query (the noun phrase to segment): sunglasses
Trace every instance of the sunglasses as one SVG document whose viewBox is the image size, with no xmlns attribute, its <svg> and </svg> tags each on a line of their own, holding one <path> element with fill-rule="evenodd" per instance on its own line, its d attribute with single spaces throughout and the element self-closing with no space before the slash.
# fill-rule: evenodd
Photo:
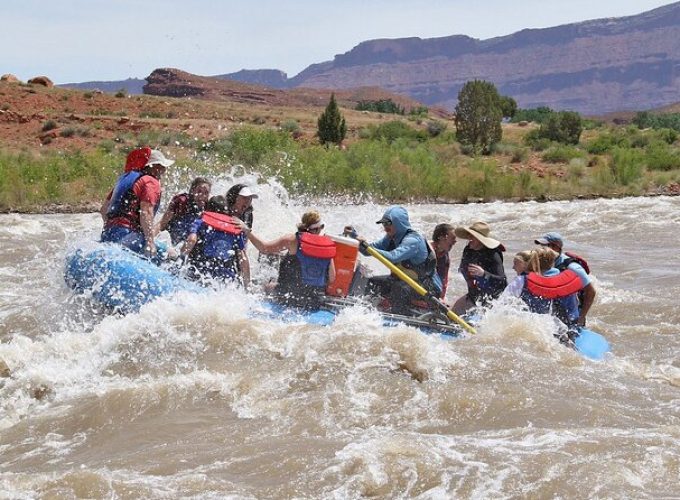
<svg viewBox="0 0 680 500">
<path fill-rule="evenodd" d="M 388 227 L 393 225 L 392 221 L 387 220 L 381 223 L 384 227 Z"/>
<path fill-rule="evenodd" d="M 313 225 L 308 228 L 308 232 L 317 233 L 324 229 L 325 225 L 326 224 L 322 224 L 318 225 Z"/>
</svg>

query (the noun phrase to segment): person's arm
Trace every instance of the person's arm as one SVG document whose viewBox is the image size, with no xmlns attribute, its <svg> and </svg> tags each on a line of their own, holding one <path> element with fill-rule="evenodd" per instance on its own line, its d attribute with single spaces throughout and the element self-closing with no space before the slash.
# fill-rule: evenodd
<svg viewBox="0 0 680 500">
<path fill-rule="evenodd" d="M 583 290 L 583 302 L 581 305 L 579 317 L 577 321 L 578 325 L 584 326 L 586 317 L 594 301 L 596 295 L 596 291 L 594 286 L 591 281 Z"/>
<path fill-rule="evenodd" d="M 258 251 L 264 254 L 277 254 L 285 250 L 291 251 L 296 240 L 295 235 L 293 234 L 285 235 L 277 239 L 268 242 L 261 239 L 251 231 L 247 229 L 244 229 L 249 241 L 251 241 Z M 293 250 L 291 253 L 295 253 Z"/>
<path fill-rule="evenodd" d="M 190 254 L 197 242 L 197 238 L 198 238 L 196 233 L 193 232 L 189 234 L 180 251 L 180 256 L 186 256 Z"/>
<path fill-rule="evenodd" d="M 101 206 L 99 211 L 101 216 L 104 223 L 106 223 L 107 219 L 107 215 L 111 202 L 113 191 L 114 190 L 111 190 L 105 199 Z"/>
<path fill-rule="evenodd" d="M 525 280 L 525 276 L 519 275 L 508 285 L 502 293 L 501 297 L 513 296 L 514 297 L 520 297 L 523 289 Z"/>
<path fill-rule="evenodd" d="M 140 204 L 140 225 L 145 238 L 145 247 L 144 251 L 147 256 L 152 257 L 156 255 L 156 246 L 154 240 L 154 228 L 153 224 L 154 216 L 154 206 L 150 203 L 142 201 Z"/>
<path fill-rule="evenodd" d="M 249 260 L 246 251 L 243 249 L 238 250 L 239 265 L 241 270 L 241 276 L 243 283 L 244 287 L 247 291 L 248 286 L 250 283 L 250 269 Z"/>
<path fill-rule="evenodd" d="M 333 259 L 331 260 L 329 265 L 327 277 L 328 277 L 328 283 L 331 283 L 335 281 L 336 276 L 336 272 Z"/>
<path fill-rule="evenodd" d="M 407 235 L 397 247 L 390 251 L 384 250 L 377 247 L 373 244 L 370 245 L 375 248 L 377 252 L 381 254 L 391 262 L 396 264 L 414 257 L 418 254 L 418 248 L 420 241 L 418 237 L 409 237 L 412 235 Z"/>
<path fill-rule="evenodd" d="M 175 208 L 173 204 L 170 204 L 160 220 L 156 225 L 154 229 L 154 234 L 158 234 L 166 229 L 169 223 L 175 215 Z"/>
</svg>

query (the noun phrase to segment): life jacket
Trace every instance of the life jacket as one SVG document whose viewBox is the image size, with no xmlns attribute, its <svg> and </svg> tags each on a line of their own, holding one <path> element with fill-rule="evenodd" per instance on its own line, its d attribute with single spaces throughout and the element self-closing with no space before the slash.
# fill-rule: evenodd
<svg viewBox="0 0 680 500">
<path fill-rule="evenodd" d="M 528 306 L 530 310 L 535 313 L 544 314 L 551 313 L 559 318 L 563 322 L 567 325 L 571 323 L 568 312 L 561 300 L 579 292 L 583 287 L 580 277 L 573 271 L 569 270 L 565 270 L 554 276 L 544 276 L 540 274 L 532 272 L 526 274 L 523 289 L 520 296 Z"/>
<path fill-rule="evenodd" d="M 174 214 L 168 223 L 167 228 L 172 240 L 173 244 L 175 244 L 186 239 L 189 233 L 191 226 L 195 220 L 201 216 L 202 212 L 193 199 L 192 195 L 185 193 L 181 193 L 172 198 L 171 204 L 174 208 Z"/>
<path fill-rule="evenodd" d="M 297 232 L 296 235 L 298 247 L 296 255 L 300 264 L 301 272 L 301 279 L 304 284 L 316 287 L 325 287 L 327 283 L 327 277 L 328 269 L 332 260 L 336 254 L 336 249 L 335 242 L 327 236 L 320 235 L 304 232 Z"/>
<path fill-rule="evenodd" d="M 582 257 L 574 253 L 570 252 L 564 252 L 567 258 L 562 261 L 556 268 L 562 271 L 566 270 L 570 264 L 575 263 L 579 264 L 585 270 L 587 274 L 590 274 L 590 269 L 588 264 L 586 260 Z"/>
<path fill-rule="evenodd" d="M 587 274 L 590 274 L 590 269 L 588 264 L 586 260 L 582 257 L 574 253 L 570 252 L 564 252 L 567 258 L 562 261 L 556 268 L 562 271 L 566 270 L 570 264 L 575 263 L 580 265 L 584 269 Z M 582 288 L 578 293 L 577 296 L 579 308 L 580 309 L 584 301 L 584 292 Z"/>
<path fill-rule="evenodd" d="M 120 175 L 113 190 L 107 214 L 107 220 L 111 220 L 115 218 L 124 218 L 128 220 L 134 228 L 139 228 L 140 224 L 140 202 L 133 189 L 135 183 L 144 176 L 150 174 L 144 174 L 139 171 L 131 171 Z M 154 214 L 159 210 L 160 200 L 154 207 Z"/>
<path fill-rule="evenodd" d="M 430 292 L 434 292 L 438 297 L 442 290 L 433 282 L 433 276 L 436 271 L 437 265 L 437 258 L 433 249 L 424 236 L 418 235 L 422 238 L 428 252 L 425 260 L 421 263 L 417 264 L 410 260 L 401 261 L 397 266 L 407 271 L 412 271 L 415 275 L 415 279 Z M 391 240 L 387 247 L 387 251 L 393 250 L 398 246 L 396 241 Z M 408 229 L 401 241 L 410 233 L 419 234 L 412 229 Z M 412 273 L 406 273 L 412 276 Z"/>
<path fill-rule="evenodd" d="M 235 258 L 239 249 L 239 242 L 241 230 L 234 222 L 232 217 L 225 214 L 213 212 L 203 212 L 201 219 L 206 227 L 200 229 L 198 241 L 191 253 L 191 260 L 200 270 L 217 277 L 234 278 L 238 275 L 238 262 Z"/>
<path fill-rule="evenodd" d="M 493 249 L 485 248 L 478 250 L 472 250 L 468 244 L 464 249 L 459 269 L 465 279 L 468 286 L 468 296 L 474 303 L 479 297 L 483 302 L 491 298 L 498 298 L 507 285 L 507 280 L 504 274 L 498 279 L 491 279 L 484 276 L 473 276 L 468 273 L 468 264 L 476 264 L 486 270 L 491 269 L 495 267 L 495 256 L 499 254 L 501 262 L 505 248 L 502 244 Z"/>
</svg>

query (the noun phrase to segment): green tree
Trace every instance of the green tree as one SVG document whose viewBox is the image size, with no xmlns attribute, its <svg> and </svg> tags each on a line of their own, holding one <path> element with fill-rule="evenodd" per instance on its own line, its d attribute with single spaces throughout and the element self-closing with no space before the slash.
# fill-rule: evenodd
<svg viewBox="0 0 680 500">
<path fill-rule="evenodd" d="M 545 123 L 542 124 L 539 130 L 539 136 L 547 139 L 565 144 L 578 144 L 583 129 L 581 116 L 577 113 L 572 111 L 560 111 L 562 112 L 553 113 L 549 116 Z"/>
<path fill-rule="evenodd" d="M 346 135 L 346 123 L 344 118 L 340 112 L 333 93 L 325 110 L 320 116 L 318 120 L 318 129 L 317 134 L 321 143 L 326 144 L 332 143 L 341 144 Z"/>
<path fill-rule="evenodd" d="M 513 118 L 518 110 L 518 106 L 516 101 L 512 97 L 506 96 L 500 96 L 500 105 L 503 118 Z"/>
<path fill-rule="evenodd" d="M 455 109 L 455 123 L 457 131 L 457 138 L 461 144 L 472 146 L 474 152 L 489 153 L 492 145 L 500 141 L 502 137 L 501 121 L 502 115 L 499 93 L 493 83 L 479 80 L 473 80 L 465 83 L 458 95 L 458 103 Z"/>
</svg>

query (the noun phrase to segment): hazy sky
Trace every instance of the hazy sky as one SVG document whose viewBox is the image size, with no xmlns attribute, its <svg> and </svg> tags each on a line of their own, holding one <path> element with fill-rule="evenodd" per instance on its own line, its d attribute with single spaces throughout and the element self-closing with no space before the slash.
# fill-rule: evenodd
<svg viewBox="0 0 680 500">
<path fill-rule="evenodd" d="M 672 2 L 656 0 L 409 0 L 250 0 L 246 1 L 210 0 L 0 0 L 0 74 L 13 73 L 22 80 L 45 74 L 57 83 L 124 79 L 128 77 L 145 77 L 157 67 L 175 67 L 200 75 L 224 74 L 242 69 L 278 68 L 293 76 L 311 64 L 331 60 L 335 54 L 344 53 L 364 40 L 417 36 L 423 38 L 463 34 L 481 39 L 510 34 L 525 28 L 540 28 L 598 18 L 634 15 Z"/>
</svg>

